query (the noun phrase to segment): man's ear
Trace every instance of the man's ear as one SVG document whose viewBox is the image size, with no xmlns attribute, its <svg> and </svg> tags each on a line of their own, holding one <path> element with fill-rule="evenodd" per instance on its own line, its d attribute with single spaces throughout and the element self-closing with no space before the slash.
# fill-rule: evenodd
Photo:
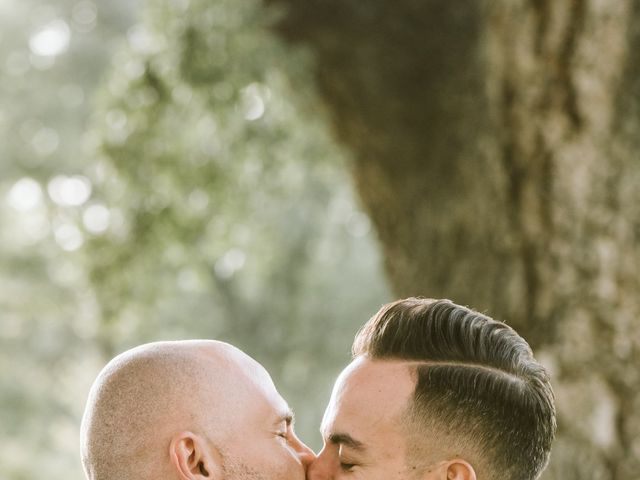
<svg viewBox="0 0 640 480">
<path fill-rule="evenodd" d="M 170 443 L 169 452 L 171 464 L 178 476 L 179 480 L 218 480 L 223 477 L 221 476 L 222 468 L 220 455 L 205 439 L 200 436 L 188 431 L 184 431 L 174 435 Z"/>
<path fill-rule="evenodd" d="M 475 470 L 471 464 L 464 460 L 460 459 L 455 459 L 448 462 L 446 466 L 446 480 L 477 480 Z"/>
</svg>

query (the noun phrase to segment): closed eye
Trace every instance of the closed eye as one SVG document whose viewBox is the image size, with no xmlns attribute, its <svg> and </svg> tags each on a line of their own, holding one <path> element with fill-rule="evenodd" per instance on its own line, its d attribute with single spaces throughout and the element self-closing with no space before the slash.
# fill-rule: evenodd
<svg viewBox="0 0 640 480">
<path fill-rule="evenodd" d="M 356 465 L 355 464 L 340 462 L 340 467 L 343 471 L 348 472 L 352 470 Z"/>
</svg>

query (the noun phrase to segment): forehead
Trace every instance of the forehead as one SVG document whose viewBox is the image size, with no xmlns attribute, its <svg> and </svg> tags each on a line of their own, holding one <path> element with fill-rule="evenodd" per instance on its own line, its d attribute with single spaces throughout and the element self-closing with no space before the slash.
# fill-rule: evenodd
<svg viewBox="0 0 640 480">
<path fill-rule="evenodd" d="M 266 370 L 266 369 L 255 361 L 253 366 L 250 370 L 248 375 L 251 381 L 252 390 L 254 390 L 256 395 L 264 404 L 265 408 L 269 411 L 279 415 L 284 415 L 290 411 L 288 404 L 279 393 L 276 388 L 271 377 Z"/>
<path fill-rule="evenodd" d="M 262 415 L 283 415 L 289 411 L 289 407 L 277 390 L 270 375 L 261 364 L 249 357 L 238 362 L 239 372 L 237 382 L 245 382 L 245 401 L 253 405 L 260 410 Z"/>
<path fill-rule="evenodd" d="M 322 429 L 325 436 L 334 433 L 346 433 L 364 442 L 375 442 L 379 438 L 400 433 L 400 426 L 398 422 L 415 388 L 415 380 L 411 373 L 409 363 L 401 361 L 373 360 L 366 357 L 358 357 L 340 375 L 335 385 L 329 405 L 325 413 Z"/>
<path fill-rule="evenodd" d="M 261 364 L 237 349 L 227 349 L 220 358 L 211 358 L 210 368 L 220 371 L 220 376 L 213 386 L 218 396 L 226 397 L 229 403 L 227 410 L 230 419 L 234 418 L 238 421 L 262 424 L 265 421 L 273 421 L 274 416 L 283 416 L 289 412 L 289 408 L 286 402 L 279 394 L 269 374 Z"/>
</svg>

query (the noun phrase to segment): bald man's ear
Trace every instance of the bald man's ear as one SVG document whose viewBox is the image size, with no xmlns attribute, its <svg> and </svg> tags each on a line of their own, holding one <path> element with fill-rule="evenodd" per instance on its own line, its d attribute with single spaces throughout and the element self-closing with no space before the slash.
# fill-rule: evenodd
<svg viewBox="0 0 640 480">
<path fill-rule="evenodd" d="M 169 448 L 170 460 L 180 480 L 218 480 L 223 477 L 221 476 L 222 468 L 220 455 L 204 438 L 188 431 L 177 433 L 172 439 Z"/>
<path fill-rule="evenodd" d="M 475 470 L 471 464 L 464 460 L 460 459 L 455 459 L 448 462 L 446 466 L 446 480 L 476 480 L 476 474 Z"/>
</svg>

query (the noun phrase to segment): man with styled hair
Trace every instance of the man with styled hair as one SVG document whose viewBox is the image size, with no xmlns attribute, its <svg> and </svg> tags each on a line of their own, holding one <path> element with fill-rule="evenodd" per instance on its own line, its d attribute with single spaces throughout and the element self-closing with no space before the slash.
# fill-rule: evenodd
<svg viewBox="0 0 640 480">
<path fill-rule="evenodd" d="M 306 468 L 315 456 L 294 434 L 292 412 L 276 389 L 268 373 L 260 364 L 238 349 L 226 343 L 206 340 L 159 342 L 139 346 L 116 357 L 104 368 L 94 383 L 88 399 L 81 427 L 81 456 L 87 480 L 304 480 Z"/>
<path fill-rule="evenodd" d="M 359 331 L 353 345 L 353 362 L 339 375 L 322 423 L 324 447 L 308 471 L 308 480 L 334 480 L 346 478 L 373 480 L 419 479 L 424 480 L 533 480 L 538 478 L 547 464 L 556 428 L 554 398 L 546 370 L 534 359 L 529 344 L 509 326 L 447 300 L 410 298 L 385 305 Z"/>
</svg>

